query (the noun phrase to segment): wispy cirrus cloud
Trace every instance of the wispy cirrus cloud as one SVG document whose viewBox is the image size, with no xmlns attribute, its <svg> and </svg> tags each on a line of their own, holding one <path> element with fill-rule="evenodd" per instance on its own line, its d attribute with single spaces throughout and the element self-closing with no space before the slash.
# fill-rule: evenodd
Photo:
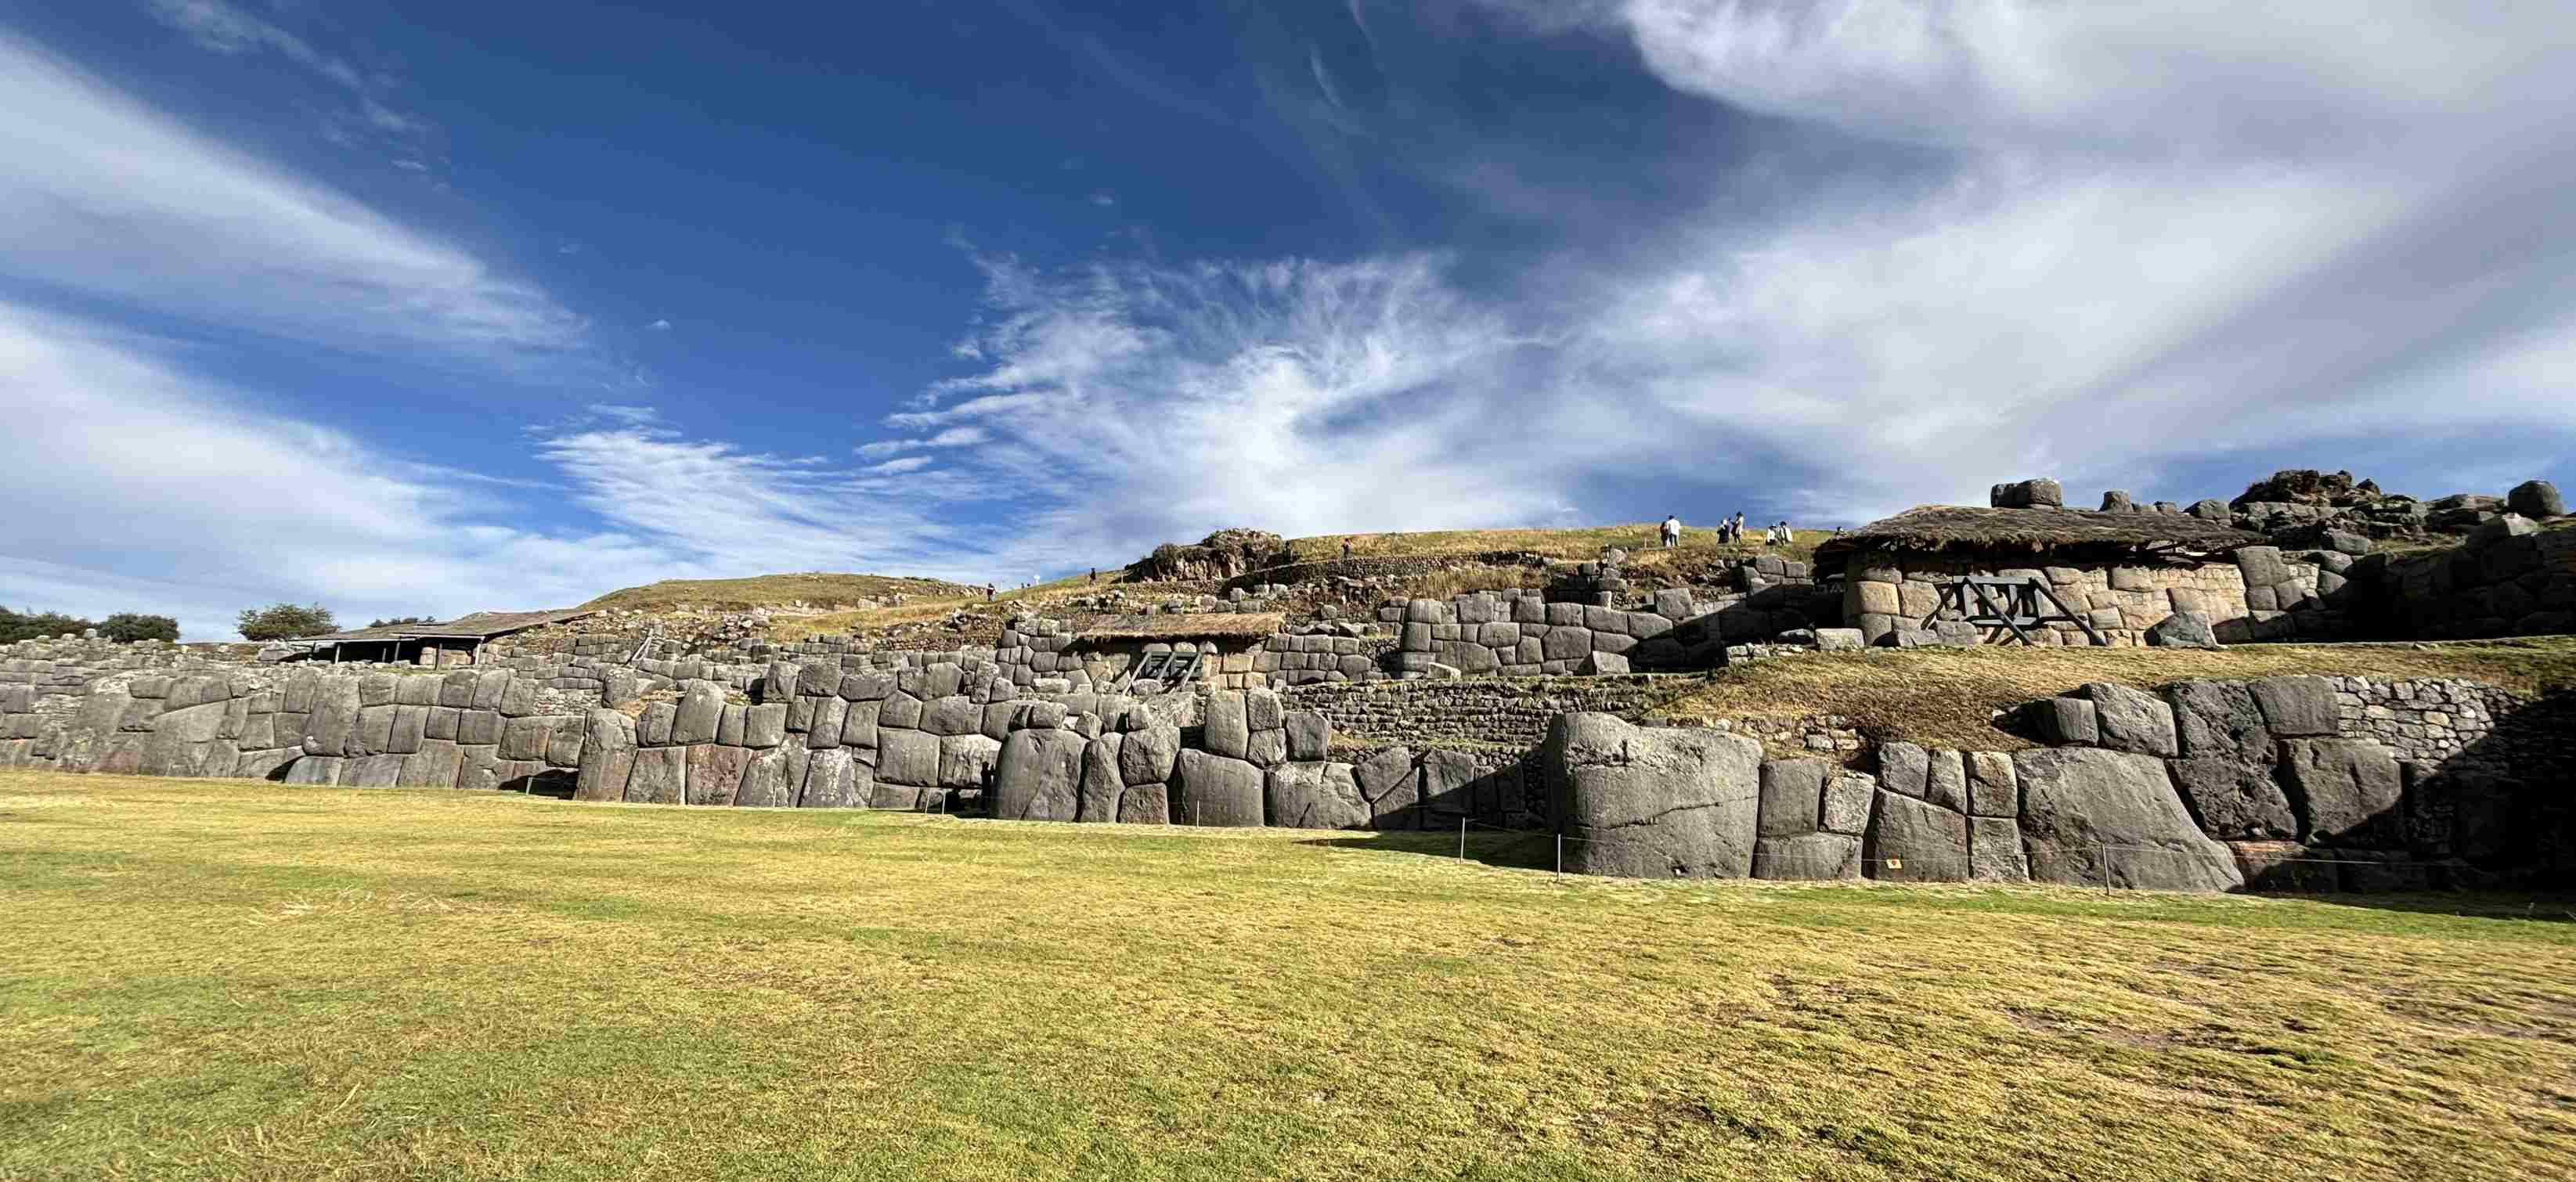
<svg viewBox="0 0 2576 1182">
<path fill-rule="evenodd" d="M 232 57 L 272 53 L 349 92 L 346 104 L 334 104 L 322 115 L 323 135 L 340 144 L 390 149 L 396 155 L 388 162 L 407 171 L 427 172 L 437 129 L 427 118 L 398 108 L 396 97 L 403 83 L 385 70 L 365 68 L 268 18 L 225 0 L 143 0 L 146 11 L 202 49 Z"/>
<path fill-rule="evenodd" d="M 346 351 L 432 351 L 495 363 L 522 363 L 575 350 L 585 340 L 586 321 L 530 282 L 507 275 L 463 248 L 412 229 L 326 186 L 215 142 L 31 43 L 0 30 L 0 91 L 11 96 L 13 118 L 0 122 L 0 154 L 44 166 L 0 170 L 0 274 L 206 324 L 295 338 Z"/>
</svg>

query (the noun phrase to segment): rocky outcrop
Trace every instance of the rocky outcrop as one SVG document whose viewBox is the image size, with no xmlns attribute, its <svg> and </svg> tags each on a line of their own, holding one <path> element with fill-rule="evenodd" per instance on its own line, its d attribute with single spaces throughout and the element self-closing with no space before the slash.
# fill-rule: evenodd
<svg viewBox="0 0 2576 1182">
<path fill-rule="evenodd" d="M 1277 534 L 1252 529 L 1234 528 L 1215 531 L 1194 545 L 1168 544 L 1157 547 L 1151 554 L 1124 569 L 1128 578 L 1135 581 L 1224 581 L 1253 571 L 1293 561 L 1285 541 Z"/>
</svg>

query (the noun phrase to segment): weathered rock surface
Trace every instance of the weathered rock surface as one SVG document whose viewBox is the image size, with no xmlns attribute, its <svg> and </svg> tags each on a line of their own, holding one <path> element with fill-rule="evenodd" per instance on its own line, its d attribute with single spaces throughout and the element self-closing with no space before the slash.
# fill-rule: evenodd
<svg viewBox="0 0 2576 1182">
<path fill-rule="evenodd" d="M 2023 793 L 2021 828 L 2033 880 L 2063 884 L 2182 890 L 2229 890 L 2242 886 L 2242 878 L 2227 848 L 2203 835 L 2182 803 L 2162 760 L 2149 756 L 2092 749 L 2053 749 L 2017 752 L 2013 760 Z"/>
<path fill-rule="evenodd" d="M 589 801 L 618 801 L 626 799 L 626 791 L 638 750 L 634 721 L 613 710 L 599 709 L 591 712 L 580 752 L 575 799 Z"/>
<path fill-rule="evenodd" d="M 2398 809 L 2403 787 L 2394 755 L 2377 743 L 2359 739 L 2317 738 L 2286 740 L 2281 745 L 2280 773 L 2293 807 L 2303 822 L 2302 835 L 2310 844 L 2394 845 L 2403 841 Z"/>
<path fill-rule="evenodd" d="M 1257 827 L 1264 824 L 1264 777 L 1262 771 L 1248 762 L 1197 750 L 1184 750 L 1177 763 L 1177 821 L 1187 825 Z"/>
<path fill-rule="evenodd" d="M 2177 754 L 2176 724 L 2172 707 L 2154 695 L 2115 683 L 2093 682 L 2082 686 L 2079 692 L 2094 704 L 2099 744 L 2110 749 L 2166 757 Z"/>
<path fill-rule="evenodd" d="M 994 777 L 994 816 L 1000 819 L 1074 821 L 1079 817 L 1083 754 L 1087 743 L 1080 734 L 1067 730 L 1019 730 L 1004 742 Z"/>
<path fill-rule="evenodd" d="M 1368 828 L 1371 816 L 1369 804 L 1362 796 L 1349 764 L 1319 762 L 1291 762 L 1267 771 L 1265 785 L 1268 824 L 1276 827 L 1310 829 Z"/>
<path fill-rule="evenodd" d="M 1713 731 L 1678 728 L 1638 728 L 1606 714 L 1575 713 L 1557 716 L 1538 757 L 1566 843 L 1565 867 L 1573 872 L 1630 877 L 1743 877 L 1751 874 L 1758 816 L 1760 746 L 1749 739 Z"/>
<path fill-rule="evenodd" d="M 1970 875 L 1967 816 L 1938 804 L 1897 793 L 1881 792 L 1862 852 L 1874 878 L 1890 881 L 1963 881 Z"/>
<path fill-rule="evenodd" d="M 1836 833 L 1812 833 L 1791 837 L 1764 837 L 1756 843 L 1753 876 L 1760 879 L 1792 881 L 1860 879 L 1862 838 Z"/>
</svg>

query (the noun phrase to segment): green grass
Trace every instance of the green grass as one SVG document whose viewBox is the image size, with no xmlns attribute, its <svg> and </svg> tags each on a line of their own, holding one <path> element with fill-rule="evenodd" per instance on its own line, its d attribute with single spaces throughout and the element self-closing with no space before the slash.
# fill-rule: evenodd
<svg viewBox="0 0 2576 1182">
<path fill-rule="evenodd" d="M 2563 901 L 2487 898 L 2299 900 L 2000 889 L 1575 881 L 1438 856 L 1453 837 L 1012 824 L 895 815 L 581 805 L 504 795 L 0 773 L 0 1178 L 1419 1178 L 2493 1179 L 2576 1176 L 2576 928 Z"/>
<path fill-rule="evenodd" d="M 2134 648 L 1984 646 L 1971 649 L 1872 650 L 1845 654 L 1821 654 L 1724 668 L 1711 675 L 1706 686 L 1655 710 L 1659 716 L 1786 720 L 1828 713 L 1844 715 L 1871 737 L 1966 749 L 2013 750 L 2032 745 L 1993 726 L 1993 712 L 2100 680 L 2149 689 L 2190 679 L 2247 679 L 2289 674 L 2366 675 L 2390 678 L 2453 678 L 2473 680 L 2528 694 L 2576 688 L 2576 638 L 2554 637 L 2431 644 L 2240 645 L 2218 650 Z"/>
</svg>

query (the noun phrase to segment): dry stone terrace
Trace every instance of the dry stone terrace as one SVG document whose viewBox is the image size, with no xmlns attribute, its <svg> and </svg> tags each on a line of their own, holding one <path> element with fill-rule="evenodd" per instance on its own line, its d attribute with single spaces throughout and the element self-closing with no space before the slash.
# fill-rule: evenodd
<svg viewBox="0 0 2576 1182">
<path fill-rule="evenodd" d="M 2576 705 L 2458 681 L 2299 678 L 2183 682 L 2152 692 L 2106 682 L 2035 702 L 1997 721 L 2035 750 L 1937 750 L 1870 740 L 1839 717 L 1642 725 L 1699 670 L 1841 649 L 1989 643 L 1998 637 L 1933 615 L 1939 586 L 1967 574 L 2038 579 L 2112 644 L 2289 637 L 2495 635 L 2565 627 L 2576 599 L 2576 532 L 2546 485 L 2421 505 L 2346 481 L 2285 472 L 2239 501 L 2142 506 L 2115 491 L 2098 511 L 2066 510 L 2052 481 L 1998 486 L 1988 507 L 1920 509 L 1830 541 L 1811 564 L 1771 553 L 1724 563 L 1714 585 L 1646 586 L 1622 553 L 1544 565 L 1544 585 L 1383 602 L 1369 618 L 1290 614 L 1263 535 L 1161 555 L 1155 562 L 1245 581 L 1191 607 L 1011 616 L 994 645 L 896 649 L 838 636 L 780 644 L 729 632 L 655 648 L 630 635 L 554 631 L 398 665 L 236 659 L 210 649 L 65 637 L 0 650 L 0 764 L 70 771 L 259 778 L 344 787 L 517 788 L 589 801 L 686 806 L 920 809 L 1047 821 L 1382 830 L 1469 827 L 1561 835 L 1569 871 L 1617 875 L 2040 882 L 2170 889 L 2375 889 L 2567 880 L 2576 863 L 2570 752 Z M 2374 547 L 2449 526 L 2467 536 L 2395 555 Z M 1139 677 L 1174 653 L 1194 658 L 1177 677 Z M 2083 641 L 2070 622 L 2039 630 L 2045 644 Z M 2286 532 L 2328 543 L 2302 552 L 2271 543 Z"/>
</svg>

